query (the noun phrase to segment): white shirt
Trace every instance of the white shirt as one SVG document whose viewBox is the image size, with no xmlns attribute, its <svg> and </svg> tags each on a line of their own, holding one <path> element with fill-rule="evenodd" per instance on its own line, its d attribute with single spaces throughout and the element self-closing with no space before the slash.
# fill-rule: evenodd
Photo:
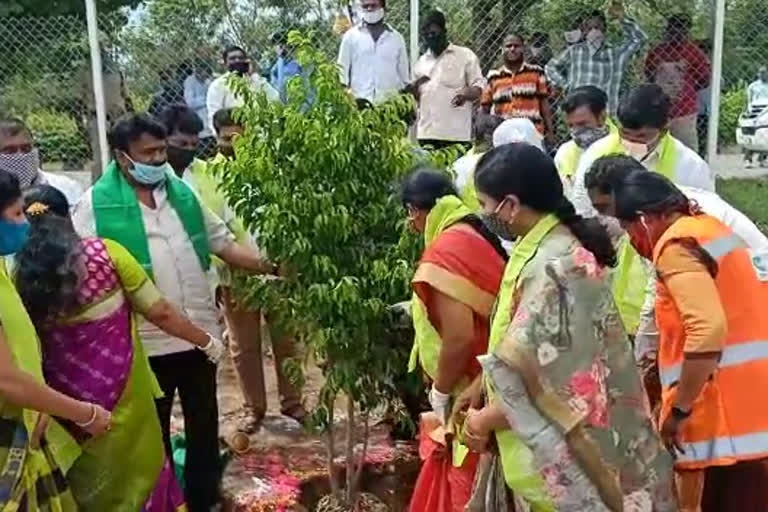
<svg viewBox="0 0 768 512">
<path fill-rule="evenodd" d="M 688 198 L 695 201 L 704 213 L 716 218 L 728 227 L 746 243 L 751 250 L 761 252 L 768 251 L 768 239 L 748 217 L 725 201 L 714 192 L 688 187 L 678 187 Z M 638 361 L 644 357 L 654 357 L 658 349 L 658 331 L 655 320 L 655 307 L 656 279 L 649 279 L 645 301 L 643 306 L 635 339 L 635 356 Z"/>
<path fill-rule="evenodd" d="M 47 184 L 59 190 L 66 198 L 71 210 L 79 202 L 84 192 L 83 187 L 75 180 L 64 175 L 40 171 L 36 184 Z"/>
<path fill-rule="evenodd" d="M 338 61 L 342 83 L 350 88 L 355 97 L 365 99 L 375 104 L 380 103 L 402 90 L 409 82 L 409 65 L 405 41 L 400 33 L 388 26 L 375 42 L 370 32 L 362 25 L 356 25 L 348 30 L 343 36 L 339 50 Z"/>
<path fill-rule="evenodd" d="M 428 81 L 421 85 L 419 93 L 419 116 L 417 126 L 417 138 L 421 140 L 433 140 L 467 142 L 471 140 L 473 102 L 465 102 L 461 107 L 454 107 L 451 102 L 458 92 L 467 87 L 484 87 L 486 82 L 481 69 L 478 57 L 468 48 L 450 44 L 437 58 L 430 50 L 420 57 L 414 68 L 414 80 L 424 77 L 429 77 Z"/>
<path fill-rule="evenodd" d="M 155 284 L 166 300 L 186 314 L 193 323 L 215 337 L 221 337 L 221 329 L 208 278 L 200 263 L 199 259 L 178 215 L 168 200 L 165 187 L 158 187 L 153 193 L 157 208 L 151 209 L 139 201 L 153 269 Z M 139 334 L 150 357 L 186 351 L 195 349 L 190 343 L 167 334 L 154 325 L 140 317 L 139 324 Z M 217 254 L 233 243 L 234 238 L 223 222 L 201 203 L 211 253 Z M 91 188 L 84 195 L 73 213 L 73 223 L 80 236 L 96 236 L 96 230 Z"/>
<path fill-rule="evenodd" d="M 209 125 L 208 112 L 206 106 L 208 90 L 212 82 L 210 78 L 203 81 L 200 80 L 197 75 L 193 73 L 188 76 L 184 82 L 184 98 L 187 106 L 195 112 L 204 124 L 204 128 L 199 135 L 203 138 L 212 136 L 212 126 Z"/>
<path fill-rule="evenodd" d="M 226 83 L 230 76 L 229 72 L 213 80 L 208 88 L 206 101 L 207 121 L 209 129 L 213 130 L 213 118 L 218 110 L 238 107 L 243 105 L 243 99 L 232 92 L 229 88 Z M 279 93 L 262 77 L 256 73 L 251 76 L 253 91 L 264 91 L 270 101 L 280 101 Z"/>
<path fill-rule="evenodd" d="M 707 163 L 694 151 L 676 139 L 672 138 L 676 155 L 676 163 L 673 181 L 676 185 L 708 190 L 714 192 L 715 188 L 715 179 Z M 610 153 L 615 140 L 615 136 L 610 135 L 592 144 L 583 154 L 572 185 L 571 199 L 577 212 L 582 216 L 592 217 L 598 214 L 593 207 L 584 183 L 585 177 L 597 159 Z M 642 162 L 646 169 L 656 171 L 658 163 L 658 148 Z"/>
<path fill-rule="evenodd" d="M 467 185 L 470 180 L 474 179 L 474 172 L 479 161 L 485 153 L 483 152 L 477 152 L 473 149 L 455 161 L 452 167 L 453 172 L 455 177 L 454 184 L 460 193 Z"/>
<path fill-rule="evenodd" d="M 754 105 L 768 105 L 768 83 L 761 80 L 757 80 L 748 86 L 748 106 L 750 107 Z"/>
</svg>

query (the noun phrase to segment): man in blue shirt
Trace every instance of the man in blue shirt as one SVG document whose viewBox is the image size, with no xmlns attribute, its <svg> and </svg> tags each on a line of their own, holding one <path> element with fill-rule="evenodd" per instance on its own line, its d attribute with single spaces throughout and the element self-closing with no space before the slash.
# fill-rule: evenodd
<svg viewBox="0 0 768 512">
<path fill-rule="evenodd" d="M 272 40 L 277 56 L 277 60 L 271 69 L 270 78 L 271 85 L 279 92 L 281 100 L 285 103 L 287 100 L 287 85 L 291 78 L 295 76 L 303 76 L 303 69 L 293 56 L 293 49 L 288 45 L 286 32 L 279 32 L 272 35 Z"/>
</svg>

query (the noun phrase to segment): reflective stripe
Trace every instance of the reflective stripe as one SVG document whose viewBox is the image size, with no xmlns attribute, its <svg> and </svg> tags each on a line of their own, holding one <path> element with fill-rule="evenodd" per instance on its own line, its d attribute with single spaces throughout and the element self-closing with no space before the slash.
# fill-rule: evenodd
<svg viewBox="0 0 768 512">
<path fill-rule="evenodd" d="M 768 432 L 764 431 L 733 437 L 720 437 L 712 440 L 687 443 L 682 443 L 685 452 L 677 457 L 676 462 L 680 463 L 693 462 L 701 462 L 723 458 L 747 458 L 768 452 Z"/>
<path fill-rule="evenodd" d="M 723 351 L 717 368 L 723 368 L 763 359 L 768 359 L 768 341 L 754 341 L 726 347 Z M 680 379 L 682 363 L 679 363 L 674 365 L 660 369 L 660 379 L 663 387 L 669 387 Z"/>
<path fill-rule="evenodd" d="M 713 259 L 718 260 L 733 251 L 742 248 L 747 248 L 748 246 L 741 237 L 734 233 L 714 239 L 701 245 L 702 249 L 706 251 Z"/>
</svg>

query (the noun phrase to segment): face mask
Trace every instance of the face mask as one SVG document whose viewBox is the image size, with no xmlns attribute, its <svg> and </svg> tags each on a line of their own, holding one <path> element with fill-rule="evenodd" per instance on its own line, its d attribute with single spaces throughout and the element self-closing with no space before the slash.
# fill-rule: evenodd
<svg viewBox="0 0 768 512">
<path fill-rule="evenodd" d="M 512 231 L 509 223 L 503 220 L 499 216 L 499 212 L 507 199 L 503 199 L 492 213 L 482 213 L 480 216 L 484 224 L 490 231 L 501 239 L 511 241 L 515 240 L 516 236 Z"/>
<path fill-rule="evenodd" d="M 146 164 L 137 162 L 131 159 L 128 155 L 124 153 L 126 157 L 130 160 L 133 165 L 128 171 L 132 178 L 142 185 L 151 186 L 156 186 L 164 182 L 167 178 L 167 172 L 173 172 L 167 162 L 157 165 Z"/>
<path fill-rule="evenodd" d="M 605 40 L 605 36 L 601 30 L 592 28 L 586 35 L 586 40 L 592 48 L 598 49 L 602 46 Z"/>
<path fill-rule="evenodd" d="M 447 44 L 447 35 L 444 33 L 427 36 L 424 38 L 426 46 L 434 53 L 440 53 L 446 48 Z"/>
<path fill-rule="evenodd" d="M 586 149 L 595 142 L 607 136 L 609 132 L 608 128 L 603 126 L 604 127 L 583 127 L 574 129 L 570 132 L 572 138 L 579 148 Z"/>
<path fill-rule="evenodd" d="M 186 149 L 170 145 L 167 147 L 168 162 L 175 170 L 184 170 L 189 166 L 196 156 L 196 150 Z"/>
<path fill-rule="evenodd" d="M 244 75 L 249 72 L 250 66 L 250 62 L 246 61 L 241 61 L 237 62 L 233 62 L 228 65 L 228 70 L 233 73 L 239 74 L 240 75 Z"/>
<path fill-rule="evenodd" d="M 575 44 L 581 41 L 582 37 L 582 31 L 579 29 L 569 31 L 565 32 L 564 35 L 565 41 L 569 44 Z"/>
<path fill-rule="evenodd" d="M 385 15 L 385 12 L 383 8 L 381 8 L 371 11 L 362 11 L 362 17 L 363 21 L 367 24 L 376 24 L 382 21 Z"/>
<path fill-rule="evenodd" d="M 37 177 L 39 172 L 40 165 L 39 158 L 39 153 L 37 149 L 34 149 L 27 153 L 0 154 L 0 169 L 4 170 L 15 176 L 19 181 L 22 190 L 30 187 Z"/>
<path fill-rule="evenodd" d="M 634 222 L 628 227 L 627 232 L 631 243 L 639 255 L 649 260 L 653 259 L 653 254 L 654 246 L 651 240 L 649 228 L 644 218 L 640 217 L 637 221 Z"/>
<path fill-rule="evenodd" d="M 6 220 L 0 220 L 0 255 L 8 255 L 17 253 L 22 247 L 26 241 L 29 229 L 29 223 L 25 221 L 21 223 L 10 222 Z"/>
<path fill-rule="evenodd" d="M 640 162 L 643 162 L 647 158 L 651 151 L 649 145 L 645 143 L 640 143 L 623 139 L 621 141 L 622 146 L 624 147 L 628 154 Z"/>
</svg>

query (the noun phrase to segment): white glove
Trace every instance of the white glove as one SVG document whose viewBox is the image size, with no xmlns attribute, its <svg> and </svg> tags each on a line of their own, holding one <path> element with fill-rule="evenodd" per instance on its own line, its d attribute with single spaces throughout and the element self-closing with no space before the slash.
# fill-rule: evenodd
<svg viewBox="0 0 768 512">
<path fill-rule="evenodd" d="M 429 401 L 433 411 L 435 412 L 442 425 L 445 426 L 451 412 L 451 396 L 440 392 L 433 385 L 429 394 Z"/>
<path fill-rule="evenodd" d="M 208 344 L 203 347 L 199 347 L 206 355 L 212 363 L 217 364 L 223 355 L 225 350 L 225 347 L 222 341 L 210 335 Z"/>
</svg>

